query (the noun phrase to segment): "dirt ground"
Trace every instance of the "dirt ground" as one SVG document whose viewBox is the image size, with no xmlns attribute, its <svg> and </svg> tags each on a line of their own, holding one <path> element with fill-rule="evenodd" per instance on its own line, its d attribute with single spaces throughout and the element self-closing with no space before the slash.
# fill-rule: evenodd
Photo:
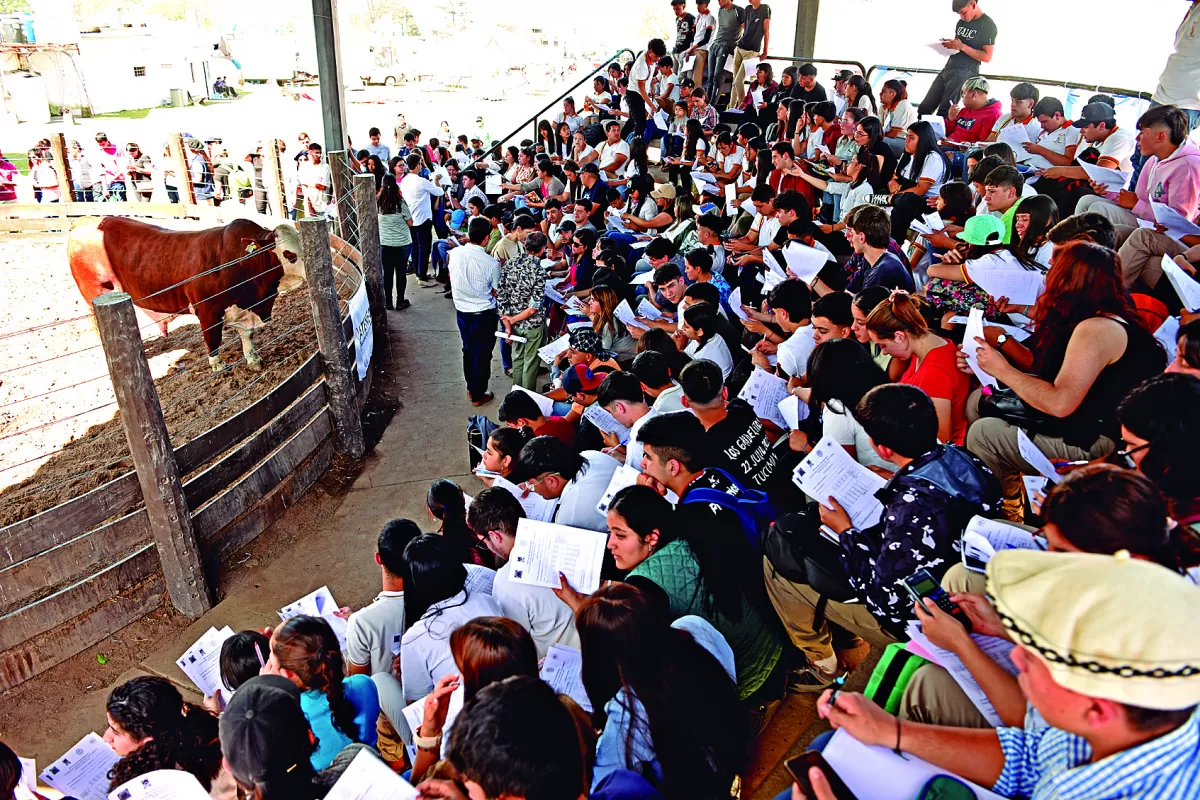
<svg viewBox="0 0 1200 800">
<path fill-rule="evenodd" d="M 36 514 L 111 480 L 129 470 L 128 448 L 99 339 L 88 310 L 71 278 L 66 259 L 67 233 L 8 235 L 0 243 L 0 296 L 12 299 L 0 306 L 0 526 Z M 244 366 L 238 334 L 226 327 L 222 344 L 222 359 L 233 367 L 215 375 L 210 370 L 196 317 L 187 314 L 171 320 L 165 339 L 142 313 L 138 315 L 168 428 L 175 446 L 185 443 L 259 399 L 301 365 L 317 349 L 307 292 L 303 287 L 278 297 L 271 322 L 253 335 L 266 369 L 257 373 Z M 349 279 L 341 281 L 340 295 L 346 300 L 355 284 Z M 163 221 L 173 227 L 197 227 L 185 222 Z"/>
</svg>

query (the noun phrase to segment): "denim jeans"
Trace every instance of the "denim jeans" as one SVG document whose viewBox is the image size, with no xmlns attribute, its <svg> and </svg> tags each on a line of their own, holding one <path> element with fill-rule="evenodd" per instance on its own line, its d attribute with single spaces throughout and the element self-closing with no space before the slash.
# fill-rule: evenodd
<svg viewBox="0 0 1200 800">
<path fill-rule="evenodd" d="M 433 223 L 431 219 L 419 225 L 411 226 L 413 241 L 411 255 L 413 265 L 417 276 L 419 280 L 427 280 L 429 276 L 429 265 L 432 248 Z"/>
<path fill-rule="evenodd" d="M 719 88 L 721 84 L 727 58 L 733 51 L 733 45 L 713 43 L 710 46 L 704 87 L 708 103 L 719 108 Z"/>
<path fill-rule="evenodd" d="M 478 312 L 456 312 L 457 322 L 462 343 L 463 371 L 469 396 L 474 401 L 482 400 L 487 393 L 491 370 L 491 365 L 496 339 L 495 333 L 498 328 L 499 316 L 495 309 Z"/>
</svg>

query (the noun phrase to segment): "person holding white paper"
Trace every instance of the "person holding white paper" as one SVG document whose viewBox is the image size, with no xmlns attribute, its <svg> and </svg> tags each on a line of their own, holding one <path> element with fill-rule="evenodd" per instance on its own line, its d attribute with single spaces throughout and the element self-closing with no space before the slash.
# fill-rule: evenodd
<svg viewBox="0 0 1200 800">
<path fill-rule="evenodd" d="M 832 496 L 819 499 L 820 522 L 835 534 L 846 585 L 844 597 L 857 597 L 863 605 L 841 603 L 828 598 L 826 617 L 877 645 L 900 636 L 914 612 L 901 582 L 920 567 L 939 578 L 958 558 L 959 537 L 972 515 L 994 516 L 999 507 L 1000 487 L 978 459 L 959 447 L 937 443 L 937 415 L 929 398 L 917 387 L 886 383 L 867 392 L 856 408 L 856 418 L 868 434 L 875 453 L 898 468 L 896 473 L 874 496 L 883 506 L 879 521 L 860 530 L 841 503 Z M 768 562 L 766 569 L 766 589 L 793 643 L 807 655 L 811 664 L 805 691 L 814 691 L 832 682 L 840 673 L 829 627 L 815 612 L 822 595 L 807 584 L 794 583 L 777 572 Z M 818 538 L 818 521 L 806 516 L 798 525 L 813 539 Z M 824 478 L 835 487 L 851 480 L 827 473 Z M 825 468 L 830 470 L 836 462 L 827 458 Z M 805 552 L 818 552 L 811 543 Z"/>
<path fill-rule="evenodd" d="M 1195 278 L 1197 274 L 1196 263 L 1200 263 L 1200 235 L 1185 235 L 1180 239 L 1176 239 L 1153 228 L 1140 227 L 1131 233 L 1119 249 L 1124 282 L 1131 292 L 1145 293 L 1160 299 L 1172 310 L 1179 308 L 1182 300 L 1168 279 L 1164 279 L 1164 269 L 1162 263 L 1164 256 L 1171 258 L 1190 277 Z"/>
<path fill-rule="evenodd" d="M 870 438 L 855 416 L 856 409 L 863 396 L 874 387 L 888 383 L 888 375 L 871 357 L 865 347 L 852 338 L 831 340 L 817 345 L 808 361 L 809 407 L 822 411 L 822 433 L 844 447 L 857 462 L 886 478 L 895 473 L 895 465 L 879 456 L 871 444 Z M 808 437 L 801 433 L 804 450 L 808 449 Z"/>
<path fill-rule="evenodd" d="M 561 525 L 595 531 L 606 531 L 605 519 L 596 508 L 620 462 L 608 455 L 591 449 L 576 453 L 556 438 L 539 435 L 523 447 L 514 476 L 520 479 L 521 488 L 546 499 L 559 501 L 553 521 Z"/>
<path fill-rule="evenodd" d="M 1150 204 L 1157 203 L 1168 206 L 1190 221 L 1196 215 L 1200 192 L 1200 148 L 1188 137 L 1189 127 L 1187 115 L 1175 106 L 1157 106 L 1144 113 L 1136 125 L 1139 132 L 1137 148 L 1145 160 L 1137 183 L 1130 192 L 1122 187 L 1109 187 L 1105 197 L 1093 196 L 1081 198 L 1074 213 L 1097 212 L 1114 222 L 1119 246 L 1139 226 L 1139 220 L 1155 222 L 1156 218 Z"/>
<path fill-rule="evenodd" d="M 679 329 L 688 342 L 683 352 L 695 360 L 710 360 L 720 367 L 724 379 L 728 377 L 734 366 L 733 358 L 726 343 L 718 334 L 716 328 L 716 317 L 720 311 L 706 303 L 697 303 L 686 308 L 683 314 L 683 322 Z"/>
<path fill-rule="evenodd" d="M 1103 102 L 1090 102 L 1083 108 L 1073 126 L 1080 130 L 1080 142 L 1075 151 L 1075 158 L 1071 165 L 1050 167 L 1044 170 L 1036 186 L 1038 193 L 1050 195 L 1057 202 L 1062 218 L 1074 214 L 1080 199 L 1097 193 L 1090 186 L 1088 174 L 1081 165 L 1085 163 L 1121 173 L 1127 180 L 1133 171 L 1131 157 L 1137 147 L 1136 133 L 1117 126 L 1115 107 Z M 1106 187 L 1112 199 L 1125 185 Z"/>
<path fill-rule="evenodd" d="M 107 725 L 103 739 L 121 758 L 111 769 L 111 788 L 157 769 L 179 769 L 190 773 L 209 791 L 222 769 L 216 717 L 201 707 L 185 701 L 177 688 L 168 680 L 155 676 L 139 676 L 114 688 L 109 694 L 106 703 Z"/>
<path fill-rule="evenodd" d="M 629 438 L 626 444 L 619 443 L 615 434 L 604 434 L 605 443 L 610 448 L 609 453 L 620 462 L 641 472 L 642 447 L 636 438 L 641 427 L 654 415 L 650 405 L 645 402 L 645 394 L 638 376 L 628 372 L 615 372 L 606 377 L 599 388 L 597 402 L 620 424 L 629 429 Z"/>
<path fill-rule="evenodd" d="M 794 390 L 802 385 L 809 357 L 815 347 L 812 314 L 811 292 L 806 284 L 796 279 L 788 279 L 774 287 L 769 293 L 768 300 L 775 321 L 788 337 L 777 347 L 778 362 L 775 368 L 770 365 L 765 354 L 757 350 L 751 355 L 755 366 L 788 378 L 788 390 Z"/>
<path fill-rule="evenodd" d="M 1018 143 L 1035 141 L 1042 132 L 1042 128 L 1033 110 L 1040 99 L 1040 91 L 1030 83 L 1023 82 L 1014 85 L 1010 92 L 1010 111 L 999 119 L 986 140 L 990 142 L 1000 140 L 1000 134 L 1009 129 L 1021 129 L 1024 135 L 1015 139 Z"/>
<path fill-rule="evenodd" d="M 416 523 L 406 519 L 395 519 L 387 522 L 378 534 L 375 562 L 380 568 L 382 590 L 371 604 L 352 613 L 348 619 L 345 654 L 348 674 L 376 675 L 380 673 L 391 674 L 394 657 L 399 653 L 401 637 L 405 629 L 404 610 L 403 552 L 408 543 L 422 534 Z"/>
<path fill-rule="evenodd" d="M 1032 313 L 1040 334 L 1031 340 L 1032 350 L 1008 338 L 996 348 L 986 342 L 964 343 L 964 347 L 976 346 L 979 368 L 996 378 L 1026 408 L 1045 420 L 1054 435 L 1039 433 L 1032 437 L 1035 444 L 1050 460 L 1096 460 L 1113 451 L 1119 435 L 1116 413 L 1118 403 L 1135 386 L 1166 368 L 1166 354 L 1145 326 L 1122 284 L 1113 251 L 1089 242 L 1075 242 L 1059 248 L 1047 278 L 1047 288 Z M 1039 474 L 1019 454 L 1017 427 L 1005 419 L 1005 411 L 993 411 L 994 398 L 985 401 L 977 391 L 968 402 L 969 430 L 965 444 L 998 476 L 1004 489 L 1006 515 L 1015 522 L 1023 519 L 1021 474 Z M 961 356 L 960 369 L 970 370 Z"/>
</svg>

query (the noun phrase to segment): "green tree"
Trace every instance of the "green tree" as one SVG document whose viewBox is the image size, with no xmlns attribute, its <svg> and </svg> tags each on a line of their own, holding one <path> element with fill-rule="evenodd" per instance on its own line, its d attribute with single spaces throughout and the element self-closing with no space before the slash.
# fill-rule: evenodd
<svg viewBox="0 0 1200 800">
<path fill-rule="evenodd" d="M 31 10 L 27 0 L 0 0 L 0 14 L 7 14 Z"/>
</svg>

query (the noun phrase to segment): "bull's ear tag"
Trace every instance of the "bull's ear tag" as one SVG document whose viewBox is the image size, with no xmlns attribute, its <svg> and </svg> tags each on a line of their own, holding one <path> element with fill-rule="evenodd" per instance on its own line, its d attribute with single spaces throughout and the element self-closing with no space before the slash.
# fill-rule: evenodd
<svg viewBox="0 0 1200 800">
<path fill-rule="evenodd" d="M 258 247 L 257 243 L 252 242 L 247 244 L 245 253 L 249 254 L 255 251 L 259 248 Z"/>
</svg>

